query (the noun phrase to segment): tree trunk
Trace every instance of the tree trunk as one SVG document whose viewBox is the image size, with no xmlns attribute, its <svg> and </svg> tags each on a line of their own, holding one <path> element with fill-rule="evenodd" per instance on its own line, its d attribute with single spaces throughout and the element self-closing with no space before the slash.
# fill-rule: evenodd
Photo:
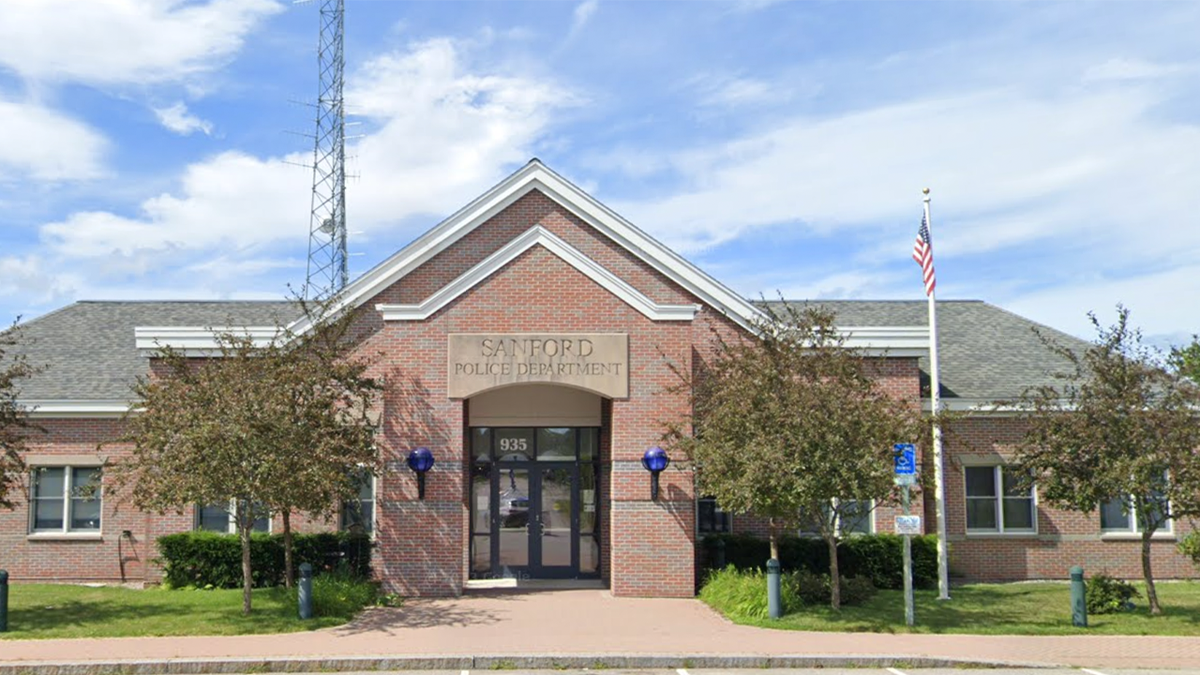
<svg viewBox="0 0 1200 675">
<path fill-rule="evenodd" d="M 1151 562 L 1151 539 L 1155 530 L 1147 527 L 1142 533 L 1141 550 L 1141 558 L 1143 575 L 1146 588 L 1147 599 L 1151 615 L 1160 615 L 1162 611 L 1158 601 L 1157 595 L 1152 573 Z"/>
<path fill-rule="evenodd" d="M 240 499 L 237 508 L 237 524 L 242 547 L 243 599 L 243 615 L 249 615 L 251 611 L 251 592 L 253 585 L 251 562 L 251 533 L 253 525 L 253 516 L 249 502 Z"/>
<path fill-rule="evenodd" d="M 837 540 L 836 536 L 825 535 L 825 539 L 828 545 L 830 560 L 830 582 L 831 604 L 832 609 L 836 611 L 840 611 L 840 577 L 837 552 Z"/>
<path fill-rule="evenodd" d="M 290 509 L 283 509 L 282 516 L 284 541 L 285 565 L 285 587 L 289 589 L 293 588 L 294 582 L 293 549 L 293 540 L 290 522 Z"/>
<path fill-rule="evenodd" d="M 778 543 L 778 536 L 775 518 L 772 517 L 768 519 L 769 542 L 770 548 L 770 559 L 779 560 Z"/>
</svg>

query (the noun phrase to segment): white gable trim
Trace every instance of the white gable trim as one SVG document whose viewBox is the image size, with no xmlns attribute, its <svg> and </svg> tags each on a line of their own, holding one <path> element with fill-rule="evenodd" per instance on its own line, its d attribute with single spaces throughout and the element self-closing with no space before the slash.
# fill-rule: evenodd
<svg viewBox="0 0 1200 675">
<path fill-rule="evenodd" d="M 359 307 L 381 291 L 413 271 L 531 191 L 538 190 L 577 216 L 659 272 L 747 329 L 761 316 L 761 311 L 752 304 L 652 238 L 535 159 L 519 170 L 345 288 L 335 311 Z M 307 321 L 301 320 L 292 327 L 298 334 L 308 329 Z"/>
<path fill-rule="evenodd" d="M 273 326 L 223 327 L 180 327 L 135 327 L 135 346 L 143 356 L 152 356 L 161 347 L 168 347 L 178 351 L 189 357 L 208 357 L 220 355 L 220 345 L 216 337 L 224 333 L 249 338 L 253 346 L 259 348 L 266 347 L 281 337 L 281 329 Z"/>
<path fill-rule="evenodd" d="M 377 304 L 376 308 L 385 321 L 420 321 L 428 318 L 536 245 L 540 245 L 653 321 L 692 321 L 699 308 L 696 304 L 676 305 L 662 305 L 655 302 L 630 285 L 541 226 L 534 226 L 492 254 L 419 304 Z"/>
</svg>

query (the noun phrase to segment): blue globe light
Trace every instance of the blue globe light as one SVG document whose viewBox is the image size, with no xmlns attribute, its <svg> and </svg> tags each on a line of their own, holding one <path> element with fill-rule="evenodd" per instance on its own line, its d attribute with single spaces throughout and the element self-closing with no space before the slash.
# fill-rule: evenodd
<svg viewBox="0 0 1200 675">
<path fill-rule="evenodd" d="M 420 447 L 411 451 L 407 458 L 407 464 L 411 470 L 419 474 L 423 474 L 429 471 L 435 463 L 434 457 L 429 449 L 424 447 Z"/>
<path fill-rule="evenodd" d="M 656 446 L 647 450 L 644 454 L 642 460 L 643 466 L 649 471 L 656 474 L 661 472 L 666 469 L 670 462 L 666 452 L 660 447 Z"/>
</svg>

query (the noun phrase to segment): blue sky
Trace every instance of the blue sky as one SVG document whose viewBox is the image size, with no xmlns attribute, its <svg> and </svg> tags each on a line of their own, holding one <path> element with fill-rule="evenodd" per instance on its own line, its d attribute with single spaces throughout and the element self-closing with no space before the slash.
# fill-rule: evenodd
<svg viewBox="0 0 1200 675">
<path fill-rule="evenodd" d="M 1086 338 L 1089 309 L 1110 320 L 1119 301 L 1158 342 L 1181 342 L 1200 328 L 1200 49 L 1200 4 L 1177 2 L 596 2 L 406 2 L 346 0 L 347 109 L 351 112 L 348 203 L 352 276 L 360 274 L 535 156 L 739 292 L 796 298 L 923 298 L 918 268 L 908 255 L 921 213 L 921 187 L 931 187 L 939 297 L 982 299 Z M 77 299 L 278 298 L 304 282 L 311 176 L 308 134 L 316 88 L 318 4 L 252 0 L 0 0 L 0 283 L 0 321 L 35 316 Z"/>
</svg>

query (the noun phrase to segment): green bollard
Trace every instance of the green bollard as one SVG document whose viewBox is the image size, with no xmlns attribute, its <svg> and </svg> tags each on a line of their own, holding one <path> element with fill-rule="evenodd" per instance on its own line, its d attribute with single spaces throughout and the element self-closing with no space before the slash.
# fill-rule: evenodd
<svg viewBox="0 0 1200 675">
<path fill-rule="evenodd" d="M 8 628 L 8 579 L 9 575 L 6 570 L 0 570 L 0 632 L 6 632 Z"/>
<path fill-rule="evenodd" d="M 769 617 L 773 619 L 781 618 L 782 614 L 781 597 L 781 579 L 780 564 L 778 560 L 771 558 L 766 565 L 767 570 L 768 602 Z"/>
<path fill-rule="evenodd" d="M 1084 569 L 1079 566 L 1075 566 L 1070 569 L 1070 598 L 1072 610 L 1072 624 L 1077 627 L 1087 627 L 1087 610 L 1085 594 Z"/>
<path fill-rule="evenodd" d="M 313 567 L 308 563 L 302 563 L 299 567 L 300 576 L 298 594 L 299 618 L 305 620 L 312 618 L 313 612 L 312 589 Z"/>
</svg>

